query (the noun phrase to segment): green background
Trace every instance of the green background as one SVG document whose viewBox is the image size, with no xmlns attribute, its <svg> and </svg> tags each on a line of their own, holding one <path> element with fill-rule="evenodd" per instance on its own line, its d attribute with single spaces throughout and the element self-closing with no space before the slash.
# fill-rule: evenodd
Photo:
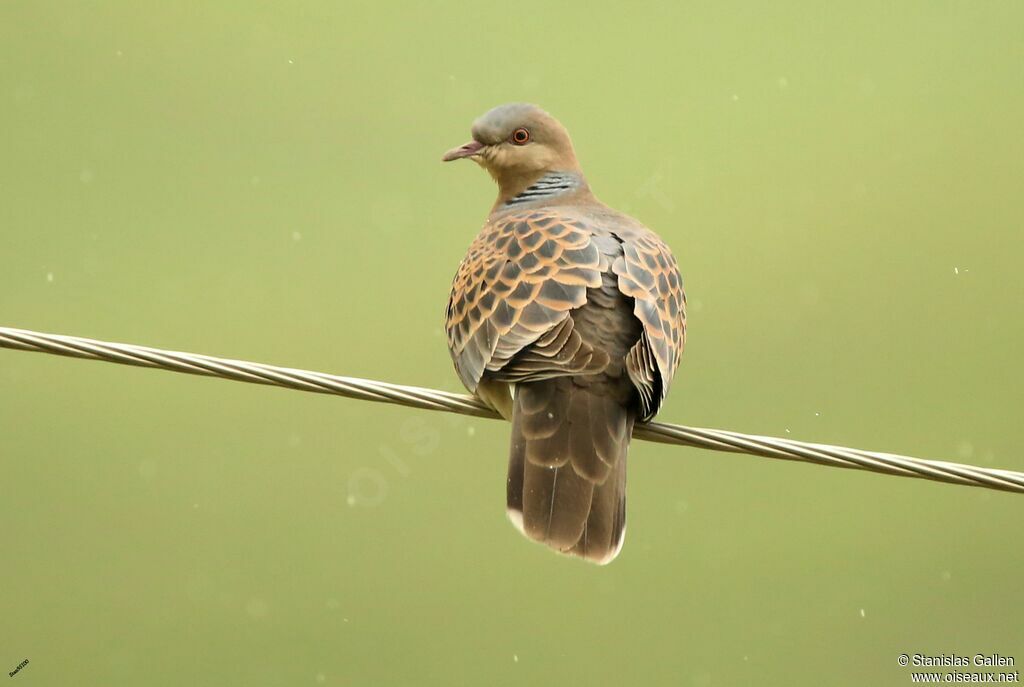
<svg viewBox="0 0 1024 687">
<path fill-rule="evenodd" d="M 539 102 L 566 123 L 597 196 L 649 224 L 672 245 L 690 298 L 690 342 L 661 419 L 1021 470 L 1024 208 L 1024 5 L 1018 2 L 520 3 L 4 2 L 0 12 L 0 325 L 165 347 L 459 391 L 445 346 L 441 318 L 454 270 L 494 197 L 493 183 L 472 163 L 440 165 L 441 152 L 466 140 L 471 120 L 497 103 L 520 100 Z M 504 519 L 507 426 L 500 423 L 23 352 L 0 350 L 0 672 L 28 659 L 17 684 L 246 685 L 534 684 L 799 685 L 910 684 L 898 654 L 1000 653 L 1024 661 L 1020 495 L 638 442 L 630 454 L 629 534 L 621 557 L 605 569 L 558 557 L 524 540 Z"/>
</svg>

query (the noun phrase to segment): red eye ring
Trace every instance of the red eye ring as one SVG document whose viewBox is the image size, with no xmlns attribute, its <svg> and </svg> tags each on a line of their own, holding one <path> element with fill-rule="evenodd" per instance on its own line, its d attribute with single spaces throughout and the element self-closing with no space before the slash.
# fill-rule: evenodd
<svg viewBox="0 0 1024 687">
<path fill-rule="evenodd" d="M 530 132 L 524 128 L 518 128 L 511 134 L 511 141 L 517 145 L 523 145 L 530 141 Z"/>
</svg>

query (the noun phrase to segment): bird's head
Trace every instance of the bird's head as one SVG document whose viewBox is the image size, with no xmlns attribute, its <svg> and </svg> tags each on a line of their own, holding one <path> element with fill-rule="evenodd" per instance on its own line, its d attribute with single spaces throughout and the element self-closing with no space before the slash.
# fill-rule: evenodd
<svg viewBox="0 0 1024 687">
<path fill-rule="evenodd" d="M 549 172 L 568 172 L 579 173 L 579 167 L 568 132 L 554 117 L 535 105 L 523 103 L 500 105 L 479 117 L 472 125 L 472 141 L 446 152 L 441 160 L 450 161 L 465 158 L 472 159 L 486 169 L 498 183 L 502 194 L 515 194 Z"/>
</svg>

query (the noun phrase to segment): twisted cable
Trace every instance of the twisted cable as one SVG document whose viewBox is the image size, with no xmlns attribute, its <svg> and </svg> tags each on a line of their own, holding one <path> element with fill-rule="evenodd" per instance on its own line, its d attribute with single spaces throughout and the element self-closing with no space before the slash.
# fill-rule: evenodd
<svg viewBox="0 0 1024 687">
<path fill-rule="evenodd" d="M 10 328 L 0 326 L 0 347 L 139 366 L 334 395 L 363 400 L 396 404 L 421 409 L 451 412 L 483 418 L 500 419 L 499 415 L 475 396 L 238 360 Z M 1024 473 L 843 447 L 728 431 L 652 422 L 635 426 L 634 437 L 650 441 L 811 463 L 1020 493 L 1024 493 Z"/>
</svg>

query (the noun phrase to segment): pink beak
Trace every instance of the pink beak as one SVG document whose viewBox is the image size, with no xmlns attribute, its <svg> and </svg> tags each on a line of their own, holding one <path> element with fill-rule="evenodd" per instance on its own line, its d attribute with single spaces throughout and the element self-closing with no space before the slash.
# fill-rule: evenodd
<svg viewBox="0 0 1024 687">
<path fill-rule="evenodd" d="M 442 160 L 445 162 L 477 155 L 486 146 L 477 140 L 473 140 L 461 146 L 450 150 L 443 155 Z"/>
</svg>

